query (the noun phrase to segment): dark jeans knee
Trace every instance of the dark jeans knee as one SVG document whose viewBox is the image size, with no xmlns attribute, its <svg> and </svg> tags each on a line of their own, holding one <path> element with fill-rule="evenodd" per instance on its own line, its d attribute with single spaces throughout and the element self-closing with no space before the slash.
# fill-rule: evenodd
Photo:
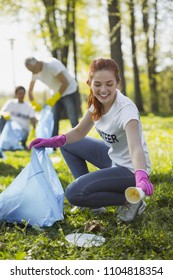
<svg viewBox="0 0 173 280">
<path fill-rule="evenodd" d="M 68 201 L 73 205 L 77 206 L 81 206 L 83 204 L 79 203 L 82 201 L 82 194 L 81 194 L 79 189 L 77 187 L 78 184 L 76 180 L 74 182 L 69 185 L 68 186 L 65 191 L 65 196 Z"/>
</svg>

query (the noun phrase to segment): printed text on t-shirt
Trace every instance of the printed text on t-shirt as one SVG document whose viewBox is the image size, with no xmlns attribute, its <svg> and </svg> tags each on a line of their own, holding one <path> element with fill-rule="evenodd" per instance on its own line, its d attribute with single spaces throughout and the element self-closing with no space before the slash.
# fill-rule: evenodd
<svg viewBox="0 0 173 280">
<path fill-rule="evenodd" d="M 116 135 L 112 134 L 114 135 L 108 134 L 106 134 L 106 133 L 99 130 L 98 131 L 100 135 L 106 142 L 111 143 L 115 143 L 120 141 L 118 140 Z"/>
</svg>

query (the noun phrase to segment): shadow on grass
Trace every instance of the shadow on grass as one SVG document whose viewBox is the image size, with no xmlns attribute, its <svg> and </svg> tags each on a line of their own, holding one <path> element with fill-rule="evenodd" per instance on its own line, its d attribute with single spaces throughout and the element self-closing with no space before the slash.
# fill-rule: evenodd
<svg viewBox="0 0 173 280">
<path fill-rule="evenodd" d="M 19 168 L 15 168 L 13 165 L 5 163 L 6 162 L 0 162 L 0 177 L 1 175 L 4 176 L 16 176 L 20 173 L 23 168 L 24 167 L 20 165 L 20 166 L 17 167 Z"/>
<path fill-rule="evenodd" d="M 173 171 L 171 172 L 172 171 L 164 173 L 159 173 L 151 174 L 150 178 L 152 183 L 154 184 L 163 183 L 172 183 L 173 179 Z"/>
</svg>

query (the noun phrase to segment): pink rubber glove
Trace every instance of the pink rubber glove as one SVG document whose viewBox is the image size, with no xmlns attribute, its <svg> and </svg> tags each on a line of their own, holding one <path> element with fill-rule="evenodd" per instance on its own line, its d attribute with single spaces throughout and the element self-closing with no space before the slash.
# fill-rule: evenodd
<svg viewBox="0 0 173 280">
<path fill-rule="evenodd" d="M 50 147 L 54 148 L 63 146 L 66 142 L 66 135 L 58 135 L 60 136 L 55 136 L 51 138 L 45 139 L 47 138 L 37 138 L 30 143 L 28 147 L 29 151 L 32 147 L 38 148 L 43 147 Z"/>
<path fill-rule="evenodd" d="M 144 191 L 147 196 L 151 196 L 153 194 L 154 188 L 153 184 L 149 181 L 149 179 L 148 175 L 146 171 L 140 169 L 135 172 L 136 186 L 136 187 L 140 188 Z"/>
</svg>

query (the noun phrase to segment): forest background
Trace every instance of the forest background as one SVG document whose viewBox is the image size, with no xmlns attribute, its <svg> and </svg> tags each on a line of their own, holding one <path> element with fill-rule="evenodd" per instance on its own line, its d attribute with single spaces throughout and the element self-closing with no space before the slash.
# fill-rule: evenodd
<svg viewBox="0 0 173 280">
<path fill-rule="evenodd" d="M 173 40 L 171 33 L 173 26 L 173 2 L 169 0 L 125 0 L 121 1 L 117 0 L 97 0 L 93 1 L 89 0 L 22 0 L 14 1 L 10 0 L 4 1 L 0 0 L 0 9 L 1 21 L 5 20 L 11 29 L 16 22 L 20 24 L 28 22 L 30 27 L 26 31 L 28 39 L 32 45 L 33 55 L 35 50 L 39 51 L 39 46 L 42 45 L 46 49 L 48 54 L 61 60 L 74 75 L 78 82 L 81 101 L 86 100 L 88 89 L 86 85 L 87 73 L 89 65 L 93 59 L 101 57 L 111 57 L 118 62 L 121 74 L 122 88 L 123 93 L 133 99 L 141 113 L 147 113 L 151 112 L 156 113 L 167 114 L 172 113 L 173 107 L 173 81 L 172 77 L 173 63 L 173 52 L 172 48 Z M 11 41 L 11 47 L 14 47 L 15 40 L 12 36 Z M 9 79 L 14 79 L 14 77 L 9 77 Z"/>
</svg>

